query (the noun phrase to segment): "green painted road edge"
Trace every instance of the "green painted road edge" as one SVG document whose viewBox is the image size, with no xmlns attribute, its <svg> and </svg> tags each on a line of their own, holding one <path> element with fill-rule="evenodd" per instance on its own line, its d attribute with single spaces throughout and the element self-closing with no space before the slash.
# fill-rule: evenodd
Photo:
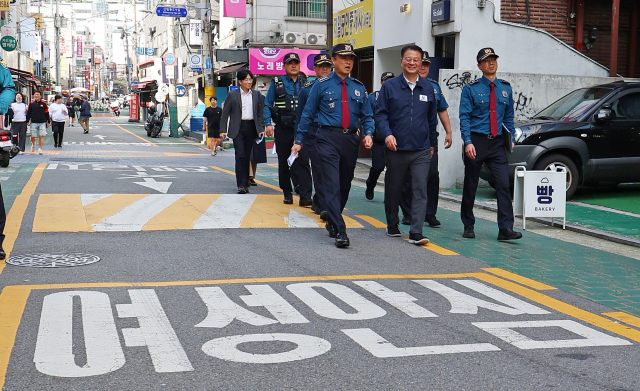
<svg viewBox="0 0 640 391">
<path fill-rule="evenodd" d="M 509 243 L 497 242 L 498 227 L 495 223 L 479 219 L 475 223 L 476 239 L 462 239 L 463 226 L 458 212 L 440 209 L 437 216 L 442 223 L 442 228 L 431 228 L 425 225 L 423 234 L 436 244 L 457 252 L 464 256 L 482 261 L 493 267 L 498 267 L 553 286 L 581 297 L 589 299 L 606 306 L 640 316 L 640 261 L 634 259 L 524 231 L 523 239 Z M 351 213 L 367 215 L 385 222 L 385 218 L 382 192 L 376 191 L 374 201 L 365 200 L 363 187 L 352 186 L 347 207 Z M 256 178 L 264 182 L 278 186 L 276 168 L 261 164 L 257 170 Z M 380 241 L 399 239 L 386 237 L 384 229 L 380 229 Z M 408 233 L 408 227 L 400 226 L 402 232 Z"/>
<path fill-rule="evenodd" d="M 30 178 L 33 172 L 38 165 L 38 163 L 29 163 L 11 164 L 11 162 L 7 168 L 0 168 L 0 177 L 8 177 L 8 179 L 1 182 L 2 195 L 3 197 L 6 213 L 8 214 L 16 198 L 22 191 L 24 187 Z"/>
</svg>

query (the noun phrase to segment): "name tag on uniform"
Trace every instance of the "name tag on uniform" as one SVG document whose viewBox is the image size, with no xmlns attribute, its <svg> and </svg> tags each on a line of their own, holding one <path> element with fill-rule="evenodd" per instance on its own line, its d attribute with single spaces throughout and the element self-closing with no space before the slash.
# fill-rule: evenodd
<svg viewBox="0 0 640 391">
<path fill-rule="evenodd" d="M 420 95 L 419 97 L 420 101 L 428 102 L 428 96 L 426 95 Z"/>
</svg>

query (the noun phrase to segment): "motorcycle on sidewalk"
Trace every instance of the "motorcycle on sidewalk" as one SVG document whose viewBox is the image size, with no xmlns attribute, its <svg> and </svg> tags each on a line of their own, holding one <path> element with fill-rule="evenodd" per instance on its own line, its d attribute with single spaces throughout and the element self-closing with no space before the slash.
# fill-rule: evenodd
<svg viewBox="0 0 640 391">
<path fill-rule="evenodd" d="M 145 129 L 147 133 L 147 136 L 154 138 L 158 137 L 160 134 L 164 124 L 165 110 L 164 99 L 156 103 L 150 102 L 148 108 L 148 118 L 145 124 Z"/>
<path fill-rule="evenodd" d="M 17 144 L 17 135 L 12 136 L 11 130 L 0 130 L 0 167 L 8 167 L 10 159 L 18 155 L 20 150 Z"/>
</svg>

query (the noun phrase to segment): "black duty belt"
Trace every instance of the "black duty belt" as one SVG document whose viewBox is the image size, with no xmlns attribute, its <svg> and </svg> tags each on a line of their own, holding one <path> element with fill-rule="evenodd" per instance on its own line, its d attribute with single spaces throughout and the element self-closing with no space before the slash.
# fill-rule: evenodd
<svg viewBox="0 0 640 391">
<path fill-rule="evenodd" d="M 322 129 L 326 129 L 332 131 L 340 132 L 344 134 L 354 134 L 358 132 L 358 130 L 357 128 L 351 129 L 344 129 L 340 127 L 322 126 L 319 127 Z"/>
<path fill-rule="evenodd" d="M 498 136 L 494 136 L 490 134 L 486 134 L 474 132 L 471 132 L 472 135 L 484 138 L 491 140 L 498 138 Z"/>
</svg>

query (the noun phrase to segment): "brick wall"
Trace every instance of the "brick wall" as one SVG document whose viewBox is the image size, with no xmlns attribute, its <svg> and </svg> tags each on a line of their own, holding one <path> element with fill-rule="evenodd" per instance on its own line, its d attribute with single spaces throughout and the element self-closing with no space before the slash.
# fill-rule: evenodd
<svg viewBox="0 0 640 391">
<path fill-rule="evenodd" d="M 543 29 L 573 47 L 574 41 L 574 29 L 572 25 L 573 21 L 569 18 L 568 14 L 569 0 L 529 0 L 528 26 Z M 502 20 L 515 23 L 527 24 L 527 13 L 525 0 L 502 0 L 501 7 L 501 16 Z"/>
</svg>

